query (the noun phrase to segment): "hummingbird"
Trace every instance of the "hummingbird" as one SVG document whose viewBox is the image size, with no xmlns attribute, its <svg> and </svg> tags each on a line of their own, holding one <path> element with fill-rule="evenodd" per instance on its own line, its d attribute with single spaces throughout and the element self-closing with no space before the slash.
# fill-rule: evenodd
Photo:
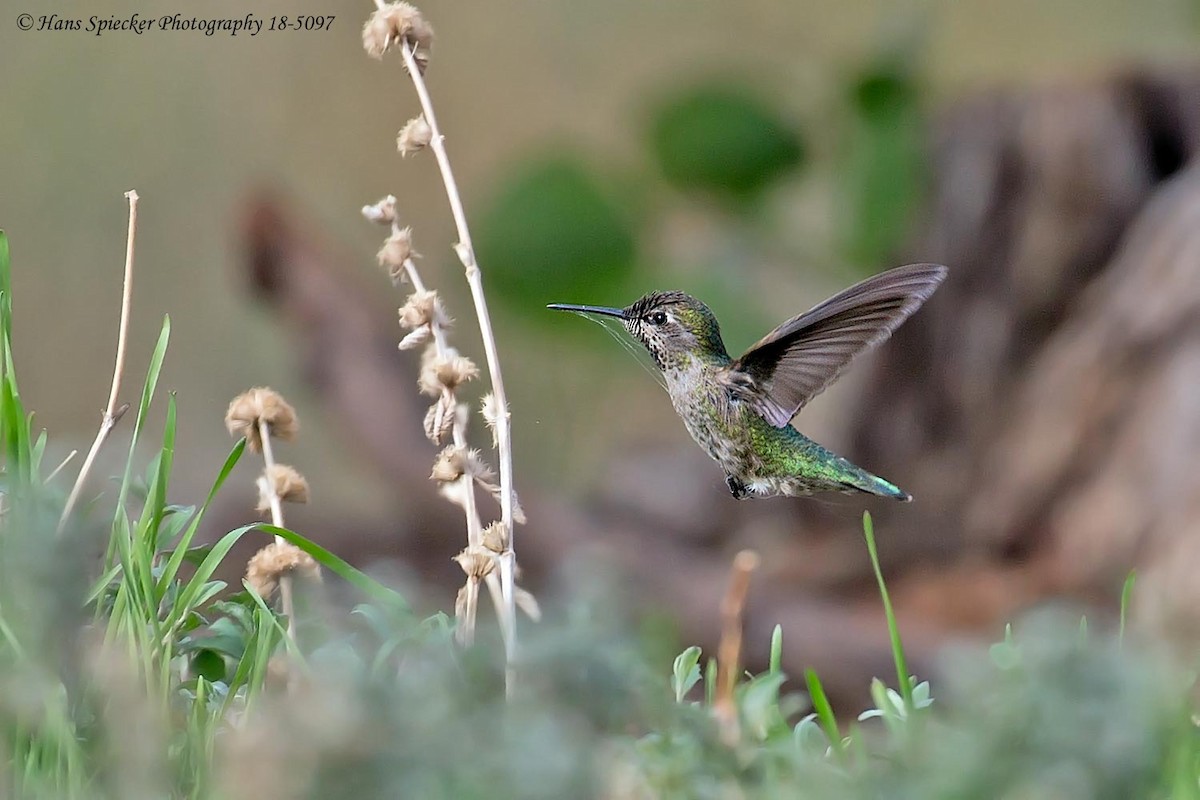
<svg viewBox="0 0 1200 800">
<path fill-rule="evenodd" d="M 730 358 L 721 336 L 718 320 L 705 304 L 682 291 L 655 291 L 622 308 L 551 303 L 549 309 L 618 318 L 628 333 L 642 343 L 661 372 L 674 407 L 691 436 L 722 468 L 732 497 L 809 496 L 819 492 L 861 492 L 908 502 L 912 495 L 807 438 L 790 424 L 800 409 L 835 380 L 855 357 L 879 345 L 929 298 L 948 273 L 945 267 L 932 264 L 915 264 L 891 269 L 865 280 L 779 325 L 736 359 Z"/>
</svg>

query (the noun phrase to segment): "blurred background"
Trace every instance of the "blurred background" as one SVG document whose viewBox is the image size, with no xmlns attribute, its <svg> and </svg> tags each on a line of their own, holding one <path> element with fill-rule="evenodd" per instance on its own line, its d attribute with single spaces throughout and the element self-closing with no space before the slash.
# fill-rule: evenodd
<svg viewBox="0 0 1200 800">
<path fill-rule="evenodd" d="M 650 626 L 688 643 L 712 644 L 731 554 L 751 546 L 766 557 L 748 612 L 749 651 L 760 652 L 773 624 L 783 623 L 789 664 L 818 667 L 832 692 L 847 699 L 891 657 L 860 531 L 861 510 L 871 507 L 902 625 L 921 674 L 936 669 L 938 651 L 958 637 L 995 636 L 1020 611 L 1058 598 L 1113 609 L 1128 570 L 1141 570 L 1135 611 L 1144 624 L 1180 637 L 1196 632 L 1200 476 L 1200 177 L 1188 168 L 1200 143 L 1200 8 L 1194 0 L 898 3 L 522 2 L 423 5 L 438 34 L 427 77 L 467 206 L 493 312 L 513 415 L 517 485 L 531 520 L 516 546 L 534 589 L 572 583 L 597 560 L 627 581 Z M 164 312 L 174 325 L 163 384 L 179 396 L 177 501 L 195 502 L 229 451 L 221 418 L 231 397 L 253 384 L 277 387 L 298 407 L 304 431 L 281 455 L 309 476 L 314 500 L 288 521 L 359 564 L 388 561 L 438 609 L 453 602 L 462 522 L 426 480 L 434 449 L 421 434 L 415 356 L 396 352 L 395 307 L 404 301 L 373 263 L 381 236 L 358 209 L 392 192 L 423 256 L 422 271 L 460 321 L 454 343 L 483 363 L 440 180 L 429 153 L 400 160 L 394 134 L 419 109 L 398 61 L 367 59 L 358 33 L 371 4 L 260 2 L 254 15 L 335 14 L 331 30 L 240 34 L 18 31 L 17 14 L 244 17 L 246 6 L 218 1 L 187 9 L 155 0 L 25 6 L 9 0 L 0 19 L 0 224 L 12 239 L 18 368 L 25 398 L 60 455 L 89 444 L 107 395 L 119 308 L 128 188 L 142 195 L 126 400 L 133 400 Z M 593 325 L 542 310 L 551 301 L 623 305 L 651 289 L 683 288 L 712 306 L 735 353 L 779 322 L 868 274 L 912 260 L 949 264 L 950 280 L 889 345 L 816 400 L 796 422 L 807 434 L 914 493 L 916 503 L 899 508 L 851 498 L 733 502 L 719 470 L 691 443 L 663 393 L 624 350 Z M 209 535 L 252 519 L 252 465 L 244 463 Z"/>
</svg>

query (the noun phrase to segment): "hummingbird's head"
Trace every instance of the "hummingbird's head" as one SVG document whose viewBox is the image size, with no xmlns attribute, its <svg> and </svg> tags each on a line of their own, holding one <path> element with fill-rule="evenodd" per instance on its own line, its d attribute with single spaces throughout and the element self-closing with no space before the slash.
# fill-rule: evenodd
<svg viewBox="0 0 1200 800">
<path fill-rule="evenodd" d="M 626 330 L 646 347 L 661 370 L 680 362 L 685 355 L 719 356 L 728 358 L 720 333 L 717 319 L 705 304 L 685 293 L 677 291 L 649 293 L 623 309 L 606 307 L 551 304 L 551 309 L 615 317 L 621 319 Z"/>
</svg>

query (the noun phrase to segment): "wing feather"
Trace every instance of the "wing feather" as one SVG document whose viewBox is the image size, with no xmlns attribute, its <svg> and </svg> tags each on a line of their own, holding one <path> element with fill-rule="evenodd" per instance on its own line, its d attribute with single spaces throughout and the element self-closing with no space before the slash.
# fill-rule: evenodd
<svg viewBox="0 0 1200 800">
<path fill-rule="evenodd" d="M 897 327 L 924 303 L 947 275 L 946 267 L 930 264 L 917 264 L 892 269 L 861 282 L 780 325 L 751 347 L 727 368 L 725 381 L 731 392 L 751 404 L 758 413 L 776 427 L 785 427 L 800 409 L 838 377 L 852 359 L 885 341 Z"/>
</svg>

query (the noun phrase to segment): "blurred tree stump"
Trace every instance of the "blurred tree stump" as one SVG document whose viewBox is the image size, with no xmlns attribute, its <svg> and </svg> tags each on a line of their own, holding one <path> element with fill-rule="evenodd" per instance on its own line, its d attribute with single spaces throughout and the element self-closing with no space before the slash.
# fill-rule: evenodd
<svg viewBox="0 0 1200 800">
<path fill-rule="evenodd" d="M 1116 77 L 1091 84 L 981 94 L 957 104 L 942 117 L 931 145 L 929 199 L 921 229 L 902 261 L 937 261 L 952 267 L 948 282 L 875 358 L 845 440 L 851 459 L 899 482 L 918 498 L 913 504 L 736 503 L 722 492 L 694 493 L 683 516 L 644 513 L 611 496 L 584 510 L 522 481 L 519 485 L 531 523 L 518 531 L 518 554 L 534 585 L 571 558 L 599 551 L 627 575 L 635 593 L 676 615 L 684 638 L 714 648 L 729 556 L 744 545 L 769 549 L 747 611 L 746 652 L 764 654 L 773 624 L 784 625 L 785 656 L 792 669 L 813 665 L 834 698 L 857 704 L 872 677 L 891 670 L 887 636 L 858 526 L 858 509 L 870 505 L 913 666 L 924 676 L 940 643 L 965 631 L 995 636 L 1022 608 L 1060 594 L 1112 605 L 1130 566 L 1143 570 L 1135 610 L 1161 624 L 1200 630 L 1200 537 L 1200 338 L 1200 172 L 1188 166 L 1200 145 L 1200 76 L 1159 74 Z M 247 215 L 245 234 L 251 285 L 294 332 L 312 383 L 371 461 L 410 496 L 393 551 L 431 580 L 451 587 L 458 577 L 449 557 L 461 544 L 457 510 L 439 501 L 426 476 L 434 450 L 421 434 L 422 407 L 413 391 L 417 364 L 395 350 L 398 331 L 365 288 L 347 281 L 330 251 L 300 234 L 277 205 L 260 200 Z M 683 485 L 711 482 L 711 467 L 697 451 L 676 464 L 671 474 Z M 364 551 L 348 540 L 337 549 L 361 563 L 388 553 Z M 636 457 L 623 471 L 639 475 Z"/>
<path fill-rule="evenodd" d="M 933 147 L 933 181 L 925 228 L 910 252 L 913 258 L 951 264 L 951 277 L 925 310 L 903 328 L 875 369 L 853 433 L 856 455 L 888 474 L 901 474 L 918 500 L 911 513 L 893 509 L 881 526 L 911 572 L 900 596 L 925 618 L 941 625 L 995 628 L 1020 608 L 1058 593 L 1113 605 L 1132 566 L 1144 570 L 1136 611 L 1164 623 L 1199 617 L 1193 567 L 1200 566 L 1200 470 L 1196 469 L 1200 440 L 1200 174 L 1191 164 L 1200 144 L 1200 77 L 1189 75 L 1127 75 L 1095 84 L 984 96 L 963 102 L 945 117 Z"/>
</svg>

